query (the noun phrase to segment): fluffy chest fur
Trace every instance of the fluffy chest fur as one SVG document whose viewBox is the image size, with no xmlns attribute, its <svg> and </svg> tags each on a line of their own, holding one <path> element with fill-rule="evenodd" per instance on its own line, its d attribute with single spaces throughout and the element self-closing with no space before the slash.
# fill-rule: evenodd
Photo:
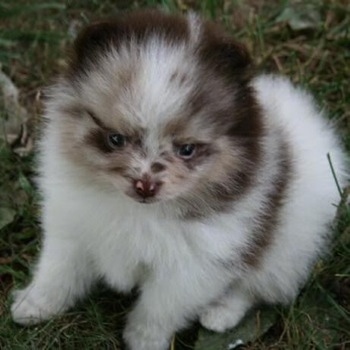
<svg viewBox="0 0 350 350">
<path fill-rule="evenodd" d="M 108 193 L 87 188 L 78 190 L 74 188 L 67 188 L 67 193 L 62 192 L 62 186 L 56 185 L 65 203 L 62 215 L 70 218 L 59 224 L 66 233 L 87 249 L 98 274 L 109 276 L 116 269 L 136 269 L 140 266 L 148 271 L 157 273 L 175 268 L 182 268 L 186 265 L 189 270 L 192 266 L 202 266 L 204 270 L 208 264 L 216 265 L 219 269 L 226 259 L 233 263 L 240 264 L 240 256 L 239 251 L 248 245 L 249 239 L 249 234 L 244 234 L 249 226 L 244 216 L 220 215 L 216 217 L 198 221 L 188 220 L 179 220 L 174 213 L 177 208 L 167 205 L 152 204 L 147 205 L 135 203 L 122 196 L 112 196 Z M 75 227 L 74 232 L 68 231 L 68 227 Z M 74 211 L 74 216 L 69 215 Z"/>
</svg>

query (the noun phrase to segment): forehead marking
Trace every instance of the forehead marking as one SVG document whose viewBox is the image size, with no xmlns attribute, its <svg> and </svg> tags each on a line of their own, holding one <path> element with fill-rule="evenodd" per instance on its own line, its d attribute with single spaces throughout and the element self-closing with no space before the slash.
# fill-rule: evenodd
<svg viewBox="0 0 350 350">
<path fill-rule="evenodd" d="M 166 169 L 166 165 L 158 162 L 156 162 L 151 165 L 151 170 L 153 173 L 157 173 L 165 170 Z"/>
</svg>

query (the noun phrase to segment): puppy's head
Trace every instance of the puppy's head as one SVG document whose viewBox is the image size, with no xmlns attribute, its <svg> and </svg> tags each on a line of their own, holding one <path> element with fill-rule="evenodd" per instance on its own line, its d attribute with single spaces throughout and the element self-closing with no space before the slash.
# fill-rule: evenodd
<svg viewBox="0 0 350 350">
<path fill-rule="evenodd" d="M 212 24 L 203 22 L 196 16 L 181 17 L 155 12 L 142 12 L 129 14 L 117 19 L 93 24 L 85 29 L 76 40 L 74 52 L 68 72 L 55 88 L 49 106 L 60 116 L 54 119 L 61 144 L 60 149 L 75 165 L 86 168 L 86 176 L 111 185 L 136 201 L 144 203 L 174 200 L 186 206 L 189 213 L 210 201 L 212 208 L 219 209 L 243 192 L 249 183 L 259 156 L 259 139 L 262 129 L 259 113 L 252 90 L 249 85 L 250 61 L 247 51 Z"/>
</svg>

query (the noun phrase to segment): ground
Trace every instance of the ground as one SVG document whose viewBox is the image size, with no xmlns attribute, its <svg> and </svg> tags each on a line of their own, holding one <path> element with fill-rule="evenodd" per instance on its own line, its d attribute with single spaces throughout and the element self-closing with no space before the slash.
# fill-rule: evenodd
<svg viewBox="0 0 350 350">
<path fill-rule="evenodd" d="M 30 280 L 30 267 L 40 251 L 39 198 L 35 185 L 35 150 L 32 146 L 42 110 L 42 89 L 64 68 L 66 53 L 80 27 L 94 19 L 129 9 L 151 6 L 159 6 L 175 12 L 186 12 L 192 9 L 222 24 L 233 35 L 247 45 L 259 69 L 288 75 L 296 82 L 311 90 L 320 104 L 337 126 L 345 148 L 350 152 L 350 6 L 348 0 L 298 1 L 259 0 L 203 1 L 190 0 L 98 1 L 37 1 L 14 0 L 0 2 L 0 61 L 3 71 L 18 88 L 20 104 L 26 109 L 28 118 L 27 133 L 21 140 L 9 140 L 8 119 L 13 117 L 13 110 L 0 91 L 0 349 L 122 349 L 121 336 L 125 315 L 131 307 L 133 297 L 120 296 L 102 286 L 98 286 L 89 298 L 63 316 L 39 326 L 24 328 L 15 325 L 10 318 L 9 311 L 12 288 L 24 285 Z M 334 238 L 330 252 L 315 268 L 309 282 L 293 306 L 264 309 L 252 314 L 248 330 L 246 349 L 350 349 L 350 213 L 345 193 L 333 226 Z M 234 333 L 221 337 L 202 331 L 197 324 L 176 336 L 172 344 L 172 350 L 210 350 L 223 349 L 229 338 L 234 340 Z"/>
</svg>

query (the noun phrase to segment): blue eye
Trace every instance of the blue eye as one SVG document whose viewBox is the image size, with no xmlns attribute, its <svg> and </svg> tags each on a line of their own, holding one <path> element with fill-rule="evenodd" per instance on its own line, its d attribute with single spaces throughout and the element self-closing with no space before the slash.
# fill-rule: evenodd
<svg viewBox="0 0 350 350">
<path fill-rule="evenodd" d="M 179 147 L 177 152 L 178 154 L 181 158 L 187 159 L 191 158 L 194 154 L 196 146 L 193 144 L 185 144 L 180 146 Z"/>
<path fill-rule="evenodd" d="M 109 133 L 108 136 L 108 145 L 113 149 L 121 148 L 125 146 L 126 142 L 126 137 L 120 134 L 116 133 Z"/>
</svg>

